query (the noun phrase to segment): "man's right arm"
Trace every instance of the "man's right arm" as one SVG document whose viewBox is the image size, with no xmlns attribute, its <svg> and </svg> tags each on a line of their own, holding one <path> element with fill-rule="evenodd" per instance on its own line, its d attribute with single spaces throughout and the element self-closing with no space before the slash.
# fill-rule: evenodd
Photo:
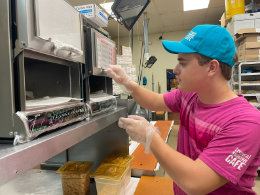
<svg viewBox="0 0 260 195">
<path fill-rule="evenodd" d="M 130 79 L 130 78 L 125 72 L 120 65 L 111 65 L 107 68 L 107 72 L 110 77 L 117 83 L 121 85 L 125 94 L 131 95 L 140 106 L 149 110 L 156 111 L 170 111 L 170 110 L 166 105 L 162 94 L 158 94 L 148 90 L 141 87 L 136 83 Z"/>
<path fill-rule="evenodd" d="M 140 106 L 146 109 L 154 111 L 165 111 L 169 112 L 171 111 L 167 106 L 165 103 L 163 96 L 163 94 L 158 94 L 147 89 L 137 86 L 131 95 Z"/>
</svg>

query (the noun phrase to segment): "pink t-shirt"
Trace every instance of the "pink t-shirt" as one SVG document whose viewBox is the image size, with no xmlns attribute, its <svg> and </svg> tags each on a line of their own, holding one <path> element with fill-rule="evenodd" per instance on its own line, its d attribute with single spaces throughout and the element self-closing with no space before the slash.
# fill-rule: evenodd
<svg viewBox="0 0 260 195">
<path fill-rule="evenodd" d="M 257 194 L 251 189 L 254 185 L 254 181 L 257 176 L 257 170 L 260 164 L 260 112 L 250 104 L 241 96 L 220 104 L 210 105 L 203 104 L 198 98 L 197 93 L 190 93 L 182 92 L 177 89 L 169 93 L 164 94 L 164 101 L 171 111 L 175 113 L 180 113 L 180 124 L 178 138 L 177 151 L 194 160 L 199 158 L 215 171 L 222 176 L 229 180 L 227 184 L 210 193 L 210 195 L 253 195 Z M 187 195 L 175 183 L 174 186 L 174 191 L 176 195 Z"/>
</svg>

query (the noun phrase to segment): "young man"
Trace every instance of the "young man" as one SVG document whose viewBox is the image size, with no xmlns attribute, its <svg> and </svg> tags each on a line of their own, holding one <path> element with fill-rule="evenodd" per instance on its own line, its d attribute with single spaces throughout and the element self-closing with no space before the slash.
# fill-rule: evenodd
<svg viewBox="0 0 260 195">
<path fill-rule="evenodd" d="M 177 151 L 170 148 L 161 138 L 154 127 L 143 118 L 136 116 L 129 116 L 129 118 L 120 118 L 119 126 L 125 129 L 132 139 L 143 144 L 146 149 L 146 153 L 153 152 L 162 167 L 174 181 L 174 191 L 176 195 L 201 195 L 205 194 L 218 195 L 247 195 L 257 194 L 252 190 L 260 161 L 259 153 L 260 149 L 260 112 L 248 103 L 241 95 L 237 95 L 230 90 L 228 84 L 234 64 L 235 48 L 234 42 L 230 34 L 223 27 L 212 25 L 201 25 L 196 27 L 180 42 L 163 41 L 164 48 L 170 53 L 178 54 L 178 63 L 173 71 L 177 76 L 179 83 L 178 89 L 164 95 L 158 94 L 142 88 L 133 82 L 129 78 L 119 66 L 109 66 L 108 73 L 117 83 L 122 84 L 141 107 L 156 111 L 162 110 L 180 113 L 180 127 L 178 135 L 178 142 Z"/>
</svg>

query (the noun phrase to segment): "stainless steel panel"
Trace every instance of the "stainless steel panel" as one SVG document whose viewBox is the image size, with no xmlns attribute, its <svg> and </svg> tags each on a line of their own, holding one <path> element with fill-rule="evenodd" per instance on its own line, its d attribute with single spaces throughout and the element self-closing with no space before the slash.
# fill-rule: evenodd
<svg viewBox="0 0 260 195">
<path fill-rule="evenodd" d="M 50 38 L 53 40 L 58 40 L 62 42 L 73 46 L 81 50 L 82 50 L 81 37 L 81 26 L 80 13 L 64 0 L 35 0 L 35 4 L 36 26 L 37 31 L 36 35 L 46 40 Z"/>
<path fill-rule="evenodd" d="M 1 194 L 8 195 L 61 195 L 63 194 L 61 178 L 59 174 L 57 174 L 53 171 L 38 170 L 34 169 L 27 172 L 20 176 L 14 180 L 0 187 L 0 190 Z M 131 178 L 131 182 L 127 185 L 125 194 L 132 195 L 133 195 L 136 188 L 140 180 L 141 179 L 135 178 Z M 90 187 L 89 190 L 86 195 L 97 195 L 96 187 L 96 183 L 90 183 Z"/>
<path fill-rule="evenodd" d="M 31 195 L 35 194 L 40 195 L 59 195 L 63 194 L 61 178 L 59 174 L 57 174 L 53 171 L 38 170 L 34 169 L 27 172 L 10 182 L 0 187 L 0 190 L 1 194 L 8 195 L 24 195 L 26 194 Z M 86 195 L 97 195 L 95 183 L 91 183 L 90 185 L 90 189 Z"/>
<path fill-rule="evenodd" d="M 110 95 L 113 95 L 113 82 L 112 78 L 106 77 L 106 93 Z"/>
<path fill-rule="evenodd" d="M 79 65 L 75 66 L 71 66 L 70 69 L 70 81 L 71 93 L 71 97 L 76 98 L 83 98 L 82 95 L 81 86 L 82 80 L 81 82 L 82 77 L 80 76 L 81 74 L 81 66 Z"/>
<path fill-rule="evenodd" d="M 16 11 L 17 15 L 16 19 L 17 23 L 17 27 L 19 28 L 18 33 L 19 44 L 20 48 L 24 48 L 28 46 L 29 42 L 28 37 L 28 28 L 27 30 L 28 23 L 27 19 L 28 21 L 27 15 L 26 17 L 27 11 L 26 0 L 17 0 L 16 3 Z"/>
<path fill-rule="evenodd" d="M 64 65 L 67 66 L 71 66 L 75 65 L 75 61 L 68 60 L 60 57 L 48 54 L 46 54 L 42 52 L 37 51 L 28 49 L 24 49 L 23 51 L 24 53 L 24 57 L 27 58 L 49 62 L 56 64 Z"/>
<path fill-rule="evenodd" d="M 53 51 L 53 44 L 49 41 L 37 36 L 36 29 L 36 20 L 35 16 L 37 15 L 35 12 L 34 0 L 16 0 L 17 8 L 17 22 L 18 30 L 19 48 L 29 48 L 50 54 L 55 55 Z M 75 38 L 80 40 L 81 48 L 80 48 L 84 53 L 84 49 L 83 45 L 84 39 L 82 35 L 83 31 L 82 24 L 82 17 L 78 12 L 78 19 L 76 22 L 80 24 L 77 30 L 81 33 L 78 35 L 76 35 L 71 39 L 67 37 L 67 39 L 70 39 L 69 43 L 73 42 L 74 38 Z M 65 58 L 69 60 L 85 63 L 85 59 L 84 55 L 80 57 L 76 58 L 71 58 L 71 54 L 67 51 L 62 50 L 57 52 L 57 56 Z M 63 0 L 56 0 L 55 2 L 59 3 L 59 7 L 53 7 L 53 1 L 49 1 L 45 4 L 51 9 L 58 9 L 66 4 L 66 7 L 70 6 L 67 1 Z M 49 14 L 49 10 L 44 10 L 50 17 L 53 16 L 52 24 L 56 22 L 58 25 L 60 21 L 57 21 L 57 17 L 58 19 L 64 22 L 61 14 L 56 15 Z M 75 9 L 71 6 L 71 11 L 66 15 L 69 16 L 72 12 L 77 14 Z M 71 35 L 71 31 L 64 31 L 64 36 L 69 36 Z M 53 37 L 54 40 L 59 38 Z M 45 22 L 49 24 L 49 21 L 45 21 Z M 66 40 L 63 36 L 62 40 Z M 38 1 L 46 2 L 42 0 Z M 63 13 L 65 12 L 60 12 Z"/>
<path fill-rule="evenodd" d="M 117 100 L 117 104 L 120 106 L 126 106 L 128 109 L 128 115 L 133 115 L 135 114 L 135 110 L 137 105 L 134 99 L 122 99 L 118 98 Z"/>
<path fill-rule="evenodd" d="M 123 99 L 117 98 L 117 105 L 120 106 L 126 106 L 127 108 L 128 100 L 129 99 Z"/>
<path fill-rule="evenodd" d="M 133 114 L 133 110 L 135 114 L 135 110 L 134 109 L 137 104 L 135 100 L 133 99 L 128 99 L 127 105 L 128 109 L 128 113 L 129 115 Z"/>
<path fill-rule="evenodd" d="M 1 110 L 0 115 L 0 125 L 1 123 L 0 132 L 0 137 L 5 137 L 9 138 L 13 137 L 13 120 L 12 116 L 14 112 L 14 99 L 13 76 L 13 65 L 12 50 L 10 32 L 10 4 L 10 0 L 1 0 L 0 3 L 0 44 L 0 60 L 1 58 L 0 67 L 0 105 Z"/>
<path fill-rule="evenodd" d="M 89 86 L 86 87 L 89 87 L 90 91 L 90 93 L 91 93 L 103 90 L 103 91 L 105 94 L 107 90 L 106 89 L 106 77 L 97 76 L 91 75 L 89 78 Z"/>
<path fill-rule="evenodd" d="M 64 151 L 50 159 L 49 159 L 43 163 L 42 162 L 41 167 L 49 167 L 47 166 L 57 167 L 57 169 L 67 162 L 67 150 Z"/>
<path fill-rule="evenodd" d="M 62 184 L 60 176 L 53 171 L 49 171 L 39 170 L 34 169 L 27 172 L 10 182 L 0 187 L 1 194 L 11 195 L 32 194 L 47 194 L 58 195 L 63 194 L 62 189 Z"/>
<path fill-rule="evenodd" d="M 0 144 L 0 185 L 1 185 L 13 179 L 23 173 L 45 161 L 60 153 L 66 149 L 80 142 L 108 126 L 118 121 L 119 117 L 125 117 L 127 114 L 127 107 L 118 107 L 106 113 L 99 116 L 94 117 L 90 119 L 75 123 L 58 130 L 49 133 L 41 136 L 34 140 L 28 143 L 23 144 L 16 146 L 12 146 L 6 147 L 6 145 Z"/>
<path fill-rule="evenodd" d="M 70 70 L 69 72 L 70 67 L 41 61 L 27 58 L 25 58 L 25 62 L 24 66 L 25 72 L 25 77 L 26 91 L 32 91 L 35 98 L 41 98 L 45 96 L 64 97 L 70 97 Z M 75 76 L 78 80 L 78 86 L 74 86 L 78 88 L 80 87 L 79 82 L 79 71 L 77 76 L 76 74 Z M 80 96 L 76 97 L 80 99 Z M 76 68 L 79 70 L 77 66 Z"/>
<path fill-rule="evenodd" d="M 25 111 L 26 91 L 32 91 L 35 98 L 40 98 L 46 96 L 55 96 L 68 97 L 81 98 L 81 65 L 78 63 L 59 58 L 45 54 L 25 49 L 18 57 L 18 62 L 20 63 L 15 64 L 17 74 L 16 83 L 17 96 L 16 101 L 17 105 L 16 110 L 19 111 Z"/>
<path fill-rule="evenodd" d="M 96 169 L 100 164 L 101 159 L 102 160 L 109 155 L 115 153 L 120 153 L 129 154 L 129 141 L 128 136 L 125 130 L 118 127 L 117 122 L 114 122 L 114 123 L 88 138 L 75 145 L 68 149 L 68 160 L 73 161 L 92 161 L 95 163 L 92 168 L 92 170 Z"/>
<path fill-rule="evenodd" d="M 19 96 L 19 98 L 18 96 L 20 102 L 19 103 L 19 108 L 16 108 L 16 110 L 23 111 L 27 110 L 26 109 L 26 104 L 25 106 L 26 98 L 26 89 L 25 78 L 24 57 L 24 53 L 22 52 L 18 57 L 18 62 L 19 60 L 18 66 L 19 78 L 15 78 L 20 80 L 18 82 L 18 86 L 19 84 L 17 91 L 18 89 Z"/>
</svg>

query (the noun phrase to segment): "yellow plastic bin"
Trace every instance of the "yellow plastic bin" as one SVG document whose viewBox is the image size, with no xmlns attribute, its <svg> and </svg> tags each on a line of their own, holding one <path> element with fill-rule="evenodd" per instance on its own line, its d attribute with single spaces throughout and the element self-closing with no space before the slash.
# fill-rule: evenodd
<svg viewBox="0 0 260 195">
<path fill-rule="evenodd" d="M 94 163 L 92 162 L 73 161 L 69 161 L 63 165 L 60 169 L 56 171 L 56 173 L 61 174 L 62 182 L 63 194 L 66 195 L 86 195 L 89 189 L 90 183 L 90 170 Z"/>
<path fill-rule="evenodd" d="M 101 161 L 101 163 L 106 163 L 115 164 L 126 165 L 131 166 L 131 164 L 135 157 L 130 155 L 120 154 L 112 154 L 110 155 Z"/>
<path fill-rule="evenodd" d="M 131 164 L 135 157 L 130 155 L 120 154 L 112 154 L 110 155 L 100 162 L 103 163 L 118 164 L 122 165 L 126 165 L 130 166 L 129 173 L 127 173 L 126 181 L 126 185 L 128 185 L 130 183 L 131 177 Z"/>
<path fill-rule="evenodd" d="M 225 6 L 226 16 L 226 20 L 230 20 L 234 15 L 241 14 L 245 14 L 245 1 L 243 0 L 225 0 Z"/>
<path fill-rule="evenodd" d="M 99 195 L 125 195 L 126 191 L 126 178 L 129 177 L 130 169 L 130 167 L 126 165 L 112 164 L 101 164 L 94 172 L 89 175 L 94 178 L 95 178 L 97 193 Z"/>
</svg>

